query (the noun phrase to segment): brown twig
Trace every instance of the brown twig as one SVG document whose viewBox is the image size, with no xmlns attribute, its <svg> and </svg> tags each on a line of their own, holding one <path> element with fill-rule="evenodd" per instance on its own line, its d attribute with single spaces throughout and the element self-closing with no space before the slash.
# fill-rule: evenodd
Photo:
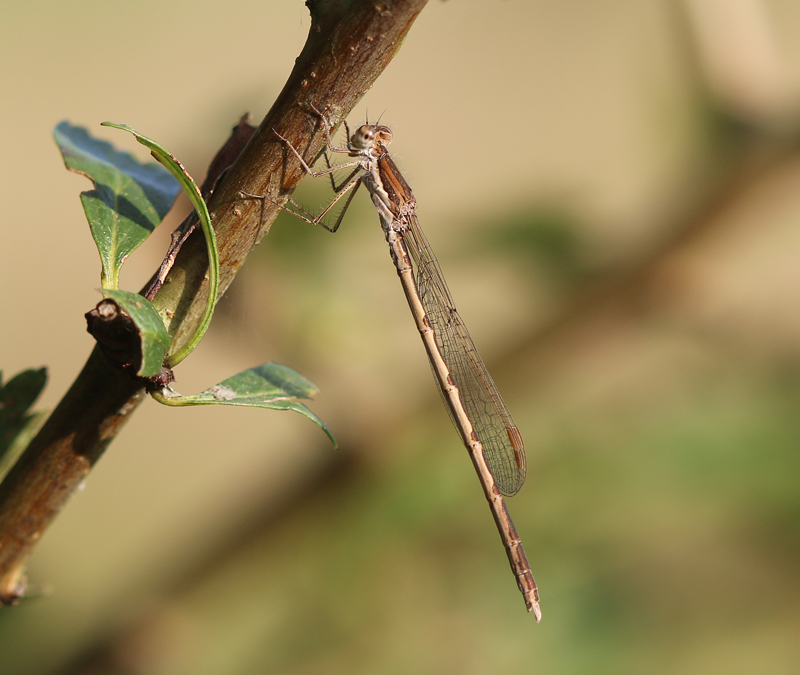
<svg viewBox="0 0 800 675">
<path fill-rule="evenodd" d="M 201 194 L 207 203 L 219 183 L 236 161 L 256 130 L 250 123 L 251 115 L 247 113 L 242 117 L 229 138 L 213 159 L 209 167 L 206 178 L 201 188 Z M 142 292 L 144 297 L 152 301 L 155 295 L 163 284 L 175 263 L 178 254 L 184 243 L 196 228 L 199 223 L 197 212 L 193 211 L 172 234 L 170 244 L 161 265 L 156 273 Z"/>
<path fill-rule="evenodd" d="M 209 204 L 220 253 L 220 295 L 226 290 L 251 249 L 265 233 L 281 207 L 271 201 L 245 198 L 242 193 L 265 195 L 283 203 L 304 175 L 295 158 L 286 156 L 283 146 L 273 134 L 273 128 L 312 157 L 322 148 L 325 137 L 316 117 L 308 112 L 310 103 L 325 110 L 337 124 L 366 92 L 397 51 L 402 40 L 427 0 L 307 0 L 312 19 L 309 37 L 281 94 L 239 157 L 215 189 Z M 14 602 L 25 592 L 23 565 L 41 535 L 145 396 L 142 383 L 112 366 L 96 347 L 80 375 L 0 487 L 0 604 Z M 172 317 L 169 327 L 175 349 L 192 333 L 203 311 L 206 288 L 207 259 L 204 240 L 195 232 L 183 245 L 167 278 L 154 298 L 154 304 Z"/>
</svg>

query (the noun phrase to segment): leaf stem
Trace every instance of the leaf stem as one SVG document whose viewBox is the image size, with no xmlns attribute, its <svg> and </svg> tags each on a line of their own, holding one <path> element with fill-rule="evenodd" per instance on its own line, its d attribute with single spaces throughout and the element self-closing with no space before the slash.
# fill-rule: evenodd
<svg viewBox="0 0 800 675">
<path fill-rule="evenodd" d="M 186 398 L 176 392 L 169 396 L 166 392 L 170 392 L 171 390 L 167 388 L 160 390 L 155 390 L 150 392 L 151 397 L 159 403 L 169 406 L 178 407 L 184 407 L 188 405 L 185 401 Z"/>
<path fill-rule="evenodd" d="M 155 159 L 165 166 L 178 181 L 188 196 L 198 215 L 206 243 L 209 265 L 209 288 L 204 311 L 194 332 L 178 351 L 168 356 L 165 362 L 167 366 L 174 367 L 188 356 L 200 342 L 210 323 L 216 303 L 219 290 L 219 256 L 216 238 L 207 206 L 196 183 L 177 159 L 162 146 L 125 124 L 119 124 L 106 121 L 102 125 L 127 131 L 134 135 L 137 141 L 148 148 Z"/>
</svg>

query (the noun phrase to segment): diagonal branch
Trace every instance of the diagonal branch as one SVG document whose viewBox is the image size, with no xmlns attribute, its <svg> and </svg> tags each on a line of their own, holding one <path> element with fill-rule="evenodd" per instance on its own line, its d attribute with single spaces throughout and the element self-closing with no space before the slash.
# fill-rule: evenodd
<svg viewBox="0 0 800 675">
<path fill-rule="evenodd" d="M 313 157 L 322 149 L 326 136 L 315 115 L 309 114 L 311 104 L 323 110 L 337 125 L 367 91 L 398 50 L 407 31 L 428 0 L 307 0 L 312 19 L 309 37 L 281 94 L 243 151 L 216 188 L 209 203 L 219 247 L 221 271 L 220 295 L 226 290 L 251 249 L 268 230 L 280 208 L 304 175 L 296 159 L 286 154 L 273 129 Z M 29 447 L 0 486 L 0 604 L 15 602 L 24 593 L 25 581 L 23 567 L 39 537 L 68 500 L 144 397 L 142 384 L 110 366 L 96 347 L 85 367 Z M 169 329 L 177 346 L 189 336 L 203 313 L 207 267 L 205 244 L 200 233 L 192 234 L 181 249 L 166 281 L 154 298 L 155 305 L 173 317 Z M 245 197 L 243 193 L 271 196 L 276 202 Z"/>
</svg>

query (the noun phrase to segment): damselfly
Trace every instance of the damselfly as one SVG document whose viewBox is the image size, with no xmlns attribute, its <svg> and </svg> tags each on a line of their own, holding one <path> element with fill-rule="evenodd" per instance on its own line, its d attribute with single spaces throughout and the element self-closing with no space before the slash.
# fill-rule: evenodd
<svg viewBox="0 0 800 675">
<path fill-rule="evenodd" d="M 314 177 L 324 176 L 349 167 L 354 169 L 339 187 L 332 181 L 337 196 L 318 216 L 312 217 L 292 202 L 298 210 L 286 209 L 306 221 L 336 232 L 350 202 L 361 184 L 365 185 L 375 206 L 410 308 L 426 349 L 433 372 L 446 406 L 476 469 L 527 608 L 541 620 L 538 592 L 523 546 L 507 510 L 503 497 L 514 495 L 525 480 L 526 464 L 523 441 L 455 306 L 436 258 L 418 223 L 415 199 L 409 186 L 387 152 L 393 134 L 387 126 L 364 124 L 351 135 L 345 121 L 348 140 L 347 148 L 334 147 L 331 142 L 329 123 L 323 114 L 313 110 L 323 121 L 329 152 L 347 154 L 352 160 L 316 173 L 290 142 L 275 132 L 299 160 L 304 170 Z M 347 198 L 335 224 L 331 228 L 321 220 L 347 194 Z"/>
</svg>

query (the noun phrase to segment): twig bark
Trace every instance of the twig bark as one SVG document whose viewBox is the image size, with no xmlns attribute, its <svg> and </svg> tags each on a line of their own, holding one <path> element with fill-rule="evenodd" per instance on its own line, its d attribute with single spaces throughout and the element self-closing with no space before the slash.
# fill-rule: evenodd
<svg viewBox="0 0 800 675">
<path fill-rule="evenodd" d="M 293 156 L 288 156 L 273 129 L 313 157 L 326 141 L 317 116 L 308 113 L 311 104 L 326 112 L 330 120 L 338 124 L 366 92 L 397 51 L 407 31 L 428 0 L 307 0 L 312 19 L 309 37 L 281 94 L 240 156 L 215 189 L 209 203 L 220 252 L 221 278 L 220 295 L 226 290 L 251 249 L 267 231 L 283 203 L 305 174 Z M 39 537 L 68 500 L 144 397 L 143 384 L 111 366 L 96 347 L 80 375 L 0 487 L 0 604 L 14 603 L 24 592 L 24 564 Z M 169 327 L 176 348 L 190 335 L 202 313 L 206 288 L 207 258 L 203 238 L 196 232 L 183 245 L 165 282 L 153 299 L 155 304 L 173 317 Z M 244 194 L 268 195 L 275 201 L 254 199 Z"/>
</svg>

